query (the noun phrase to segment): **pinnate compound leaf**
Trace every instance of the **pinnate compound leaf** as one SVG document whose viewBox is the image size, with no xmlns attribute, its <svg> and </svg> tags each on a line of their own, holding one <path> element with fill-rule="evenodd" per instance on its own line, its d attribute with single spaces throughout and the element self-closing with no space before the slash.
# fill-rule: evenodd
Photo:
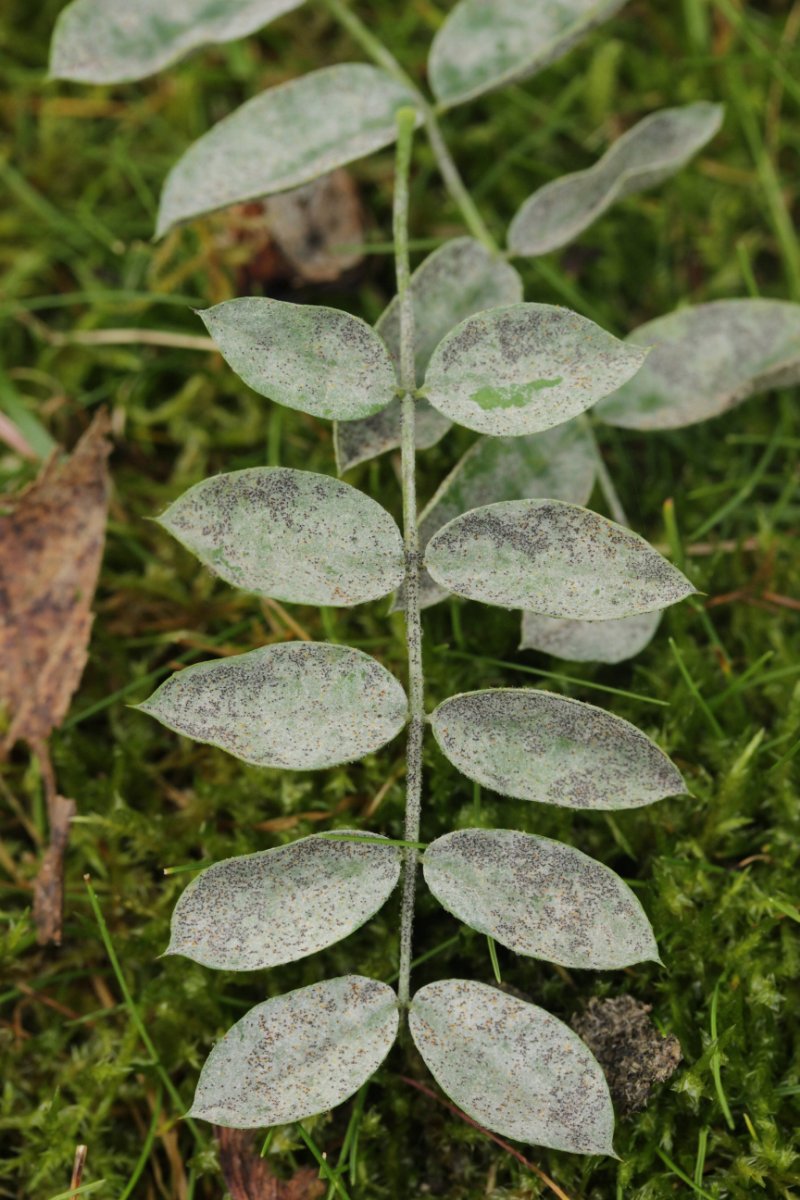
<svg viewBox="0 0 800 1200">
<path fill-rule="evenodd" d="M 662 614 L 659 610 L 615 620 L 595 621 L 581 621 L 558 619 L 529 612 L 523 613 L 520 649 L 532 649 L 569 661 L 615 664 L 634 657 L 649 644 L 656 633 Z"/>
<path fill-rule="evenodd" d="M 450 240 L 427 257 L 412 275 L 410 285 L 415 321 L 415 358 L 417 383 L 421 385 L 432 352 L 447 333 L 468 316 L 484 309 L 522 301 L 523 282 L 516 270 L 472 238 L 464 237 Z M 376 416 L 360 421 L 337 424 L 335 431 L 337 462 L 340 473 L 400 444 L 400 401 L 394 402 Z M 436 444 L 452 425 L 450 420 L 421 399 L 416 407 L 416 443 L 418 449 L 426 449 Z M 374 326 L 385 342 L 395 364 L 399 364 L 399 303 L 395 297 Z"/>
<path fill-rule="evenodd" d="M 420 516 L 420 541 L 423 549 L 435 533 L 449 521 L 467 511 L 489 502 L 542 497 L 560 499 L 578 504 L 587 503 L 592 491 L 596 472 L 594 451 L 589 434 L 576 422 L 570 422 L 540 434 L 516 438 L 480 438 L 465 454 L 446 478 Z M 436 584 L 427 572 L 423 572 L 420 582 L 420 602 L 424 608 L 446 597 L 447 592 Z"/>
<path fill-rule="evenodd" d="M 209 967 L 239 971 L 256 970 L 294 961 L 334 944 L 364 924 L 383 905 L 398 882 L 401 862 L 401 848 L 376 835 L 338 829 L 336 833 L 370 841 L 339 840 L 315 834 L 281 847 L 220 861 L 198 875 L 183 893 L 173 913 L 170 942 L 166 953 L 184 956 Z"/>
<path fill-rule="evenodd" d="M 437 584 L 459 595 L 502 607 L 527 609 L 548 616 L 581 620 L 603 620 L 626 617 L 671 605 L 696 592 L 687 579 L 639 535 L 587 509 L 551 499 L 498 503 L 472 510 L 448 523 L 429 541 L 424 563 Z"/>
<path fill-rule="evenodd" d="M 168 176 L 162 193 L 156 233 L 159 237 L 172 226 L 237 203 L 297 187 L 394 142 L 396 135 L 395 113 L 400 107 L 414 106 L 415 96 L 380 68 L 358 63 L 334 65 L 278 86 L 251 99 L 197 140 L 183 155 Z"/>
<path fill-rule="evenodd" d="M 56 23 L 51 50 L 50 74 L 52 78 L 91 83 L 117 83 L 133 81 L 149 76 L 204 45 L 229 42 L 252 33 L 276 18 L 299 7 L 304 0 L 241 0 L 227 5 L 215 0 L 73 0 L 61 13 Z"/>
<path fill-rule="evenodd" d="M 278 996 L 254 1007 L 215 1045 L 201 1072 L 190 1116 L 232 1128 L 255 1128 L 287 1123 L 327 1111 L 352 1095 L 380 1067 L 396 1038 L 399 1016 L 396 995 L 388 985 L 366 977 L 351 975 L 321 982 Z"/>
<path fill-rule="evenodd" d="M 494 436 L 518 436 L 538 432 L 570 420 L 625 383 L 640 369 L 647 351 L 623 343 L 588 319 L 563 308 L 545 304 L 521 303 L 480 312 L 461 322 L 435 349 L 425 376 L 424 393 L 436 410 L 463 426 Z"/>
<path fill-rule="evenodd" d="M 508 245 L 513 254 L 529 256 L 542 255 L 565 246 L 577 237 L 619 199 L 658 185 L 682 168 L 719 130 L 724 114 L 722 106 L 705 102 L 699 102 L 681 107 L 661 110 L 646 117 L 616 141 L 591 168 L 561 177 L 542 187 L 525 202 L 512 221 L 508 232 Z"/>
<path fill-rule="evenodd" d="M 469 1116 L 496 1133 L 529 1143 L 580 1154 L 613 1154 L 613 1108 L 602 1070 L 584 1043 L 564 1023 L 542 1009 L 485 984 L 463 980 L 443 980 L 424 986 L 413 998 L 409 1013 L 410 1032 L 425 1062 L 444 1092 Z"/>
<path fill-rule="evenodd" d="M 632 724 L 596 706 L 535 689 L 495 689 L 455 695 L 438 706 L 431 716 L 432 731 L 444 755 L 466 776 L 503 795 L 570 808 L 609 810 L 635 808 L 687 791 L 679 771 L 661 749 Z"/>
<path fill-rule="evenodd" d="M 800 304 L 768 299 L 732 299 L 684 308 L 640 326 L 629 336 L 628 343 L 653 347 L 640 374 L 602 401 L 596 411 L 599 418 L 612 425 L 639 430 L 667 430 L 689 426 L 728 411 L 753 395 L 775 388 L 791 386 L 800 382 Z"/>
<path fill-rule="evenodd" d="M 247 297 L 226 301 L 198 313 L 226 361 L 241 379 L 257 392 L 281 404 L 325 419 L 347 419 L 373 414 L 390 403 L 397 391 L 396 373 L 383 342 L 366 322 L 338 309 L 290 303 L 261 297 Z"/>
<path fill-rule="evenodd" d="M 402 729 L 407 719 L 407 701 L 401 685 L 379 662 L 358 650 L 326 643 L 289 642 L 263 647 L 238 656 L 200 663 L 186 668 L 167 679 L 139 708 L 176 732 L 219 747 L 241 759 L 256 765 L 291 769 L 317 769 L 356 760 L 386 744 Z"/>
<path fill-rule="evenodd" d="M 158 522 L 225 580 L 242 589 L 293 603 L 345 606 L 384 596 L 398 586 L 404 575 L 403 537 L 391 515 L 378 503 L 351 486 L 321 474 L 285 468 L 251 468 L 209 478 L 191 488 L 168 508 Z"/>
<path fill-rule="evenodd" d="M 560 58 L 594 28 L 613 16 L 626 0 L 459 0 L 434 39 L 429 60 L 429 77 L 433 92 L 443 106 L 451 107 L 499 87 L 531 76 Z"/>
<path fill-rule="evenodd" d="M 602 970 L 619 968 L 647 960 L 658 960 L 657 946 L 647 916 L 632 890 L 610 868 L 558 841 L 509 830 L 468 829 L 451 832 L 428 845 L 423 858 L 424 879 L 437 900 L 458 919 L 520 954 L 536 957 L 568 967 Z"/>
</svg>

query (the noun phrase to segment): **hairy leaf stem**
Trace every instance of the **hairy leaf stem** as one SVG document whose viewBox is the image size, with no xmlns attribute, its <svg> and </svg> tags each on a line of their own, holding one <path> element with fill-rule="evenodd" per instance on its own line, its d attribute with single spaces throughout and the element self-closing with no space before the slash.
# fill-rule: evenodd
<svg viewBox="0 0 800 1200">
<path fill-rule="evenodd" d="M 370 58 L 412 92 L 423 119 L 430 144 L 446 189 L 459 209 L 470 232 L 493 253 L 498 254 L 500 250 L 464 183 L 444 138 L 434 108 L 394 56 L 342 0 L 321 0 L 325 7 L 338 23 L 347 30 Z"/>
<path fill-rule="evenodd" d="M 404 839 L 407 843 L 419 842 L 422 777 L 422 747 L 424 731 L 424 686 L 419 589 L 420 567 L 420 548 L 417 518 L 415 466 L 415 391 L 414 316 L 410 284 L 408 240 L 409 179 L 412 142 L 417 113 L 414 108 L 403 108 L 396 115 L 398 130 L 393 218 L 397 286 L 400 311 L 400 384 L 403 391 L 401 402 L 401 472 L 405 558 L 404 592 L 410 711 L 407 744 L 406 804 Z M 401 1006 L 407 1006 L 409 1000 L 417 857 L 416 851 L 409 846 L 404 853 L 401 909 L 400 960 L 398 994 Z"/>
<path fill-rule="evenodd" d="M 597 479 L 613 520 L 622 525 L 630 528 L 630 522 L 615 486 L 605 463 L 592 423 L 585 413 L 581 421 L 591 440 L 596 465 Z"/>
<path fill-rule="evenodd" d="M 375 64 L 383 68 L 412 92 L 423 118 L 429 142 L 446 189 L 459 210 L 469 231 L 494 254 L 501 254 L 500 249 L 464 183 L 455 161 L 446 143 L 434 108 L 387 47 L 377 38 L 343 0 L 320 0 L 332 17 L 348 32 Z M 614 520 L 626 526 L 630 525 L 602 458 L 594 429 L 588 426 L 598 463 L 598 481 L 609 505 Z"/>
</svg>

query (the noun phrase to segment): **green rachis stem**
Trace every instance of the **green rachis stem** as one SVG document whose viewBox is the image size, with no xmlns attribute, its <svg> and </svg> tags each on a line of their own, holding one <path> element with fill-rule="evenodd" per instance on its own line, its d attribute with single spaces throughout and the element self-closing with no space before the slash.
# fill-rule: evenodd
<svg viewBox="0 0 800 1200">
<path fill-rule="evenodd" d="M 499 253 L 499 248 L 468 191 L 447 146 L 434 109 L 425 96 L 387 48 L 370 31 L 347 5 L 340 0 L 321 0 L 324 5 L 338 23 L 346 29 L 369 57 L 413 93 L 416 105 L 423 119 L 430 144 L 447 190 L 458 207 L 470 232 L 493 253 Z"/>
<path fill-rule="evenodd" d="M 422 747 L 424 732 L 424 680 L 422 662 L 422 635 L 419 598 L 420 548 L 417 521 L 415 464 L 415 396 L 414 313 L 409 285 L 410 275 L 408 244 L 409 172 L 414 127 L 417 117 L 416 109 L 406 108 L 397 113 L 398 130 L 394 208 L 394 232 L 397 284 L 400 312 L 400 385 L 402 392 L 401 439 L 405 570 L 404 591 L 410 711 L 407 742 L 406 803 L 404 840 L 418 842 L 420 828 L 422 773 Z M 417 855 L 414 849 L 405 850 L 402 884 L 399 981 L 398 993 L 401 1006 L 409 1003 Z"/>
</svg>

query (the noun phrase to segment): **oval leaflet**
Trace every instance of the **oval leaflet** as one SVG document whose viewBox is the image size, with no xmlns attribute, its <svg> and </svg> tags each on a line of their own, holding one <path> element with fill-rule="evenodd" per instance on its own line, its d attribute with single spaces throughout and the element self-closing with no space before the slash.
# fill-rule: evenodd
<svg viewBox="0 0 800 1200">
<path fill-rule="evenodd" d="M 520 954 L 532 956 L 572 968 L 602 970 L 619 968 L 647 960 L 659 961 L 652 928 L 637 897 L 613 871 L 588 856 L 557 841 L 504 829 L 465 829 L 443 835 L 427 847 L 422 860 L 425 880 L 438 901 L 461 921 Z"/>
<path fill-rule="evenodd" d="M 472 1118 L 501 1135 L 576 1154 L 613 1154 L 613 1109 L 602 1070 L 584 1043 L 563 1023 L 544 1010 L 487 985 L 465 980 L 446 980 L 426 985 L 412 999 L 408 1022 L 415 1043 L 432 1074 L 448 1096 Z"/>
<path fill-rule="evenodd" d="M 317 306 L 301 305 L 259 297 L 247 297 L 224 302 L 199 314 L 226 361 L 239 376 L 259 394 L 284 405 L 323 418 L 345 420 L 374 413 L 388 405 L 398 391 L 395 370 L 383 342 L 366 322 L 339 310 Z"/>
<path fill-rule="evenodd" d="M 401 685 L 379 662 L 360 651 L 328 643 L 291 642 L 263 647 L 237 656 L 192 665 L 171 676 L 139 708 L 176 732 L 217 746 L 254 765 L 294 769 L 315 769 L 357 760 L 391 740 L 407 722 L 407 700 Z"/>
<path fill-rule="evenodd" d="M 423 551 L 434 534 L 452 519 L 491 500 L 497 501 L 541 497 L 560 499 L 583 505 L 591 496 L 596 470 L 594 453 L 589 433 L 577 422 L 570 422 L 540 434 L 514 438 L 479 438 L 462 457 L 442 483 L 419 517 L 419 536 Z M 420 581 L 420 600 L 422 607 L 427 607 L 444 598 L 448 593 L 436 584 L 427 572 L 423 572 Z"/>
<path fill-rule="evenodd" d="M 570 420 L 622 385 L 639 370 L 647 351 L 626 345 L 588 319 L 554 305 L 523 303 L 486 310 L 468 317 L 445 337 L 433 352 L 425 377 L 424 394 L 436 410 L 459 424 L 493 436 L 518 436 L 536 433 Z"/>
<path fill-rule="evenodd" d="M 639 430 L 662 430 L 682 428 L 724 413 L 757 393 L 800 383 L 800 304 L 768 299 L 733 299 L 684 308 L 639 326 L 629 337 L 629 342 L 653 347 L 640 374 L 600 403 L 596 411 L 598 418 L 612 425 Z"/>
<path fill-rule="evenodd" d="M 288 602 L 336 606 L 352 605 L 388 594 L 401 583 L 404 573 L 403 537 L 390 514 L 378 503 L 351 486 L 321 474 L 285 468 L 252 468 L 211 477 L 191 488 L 168 508 L 158 521 L 210 569 L 239 588 Z"/>
<path fill-rule="evenodd" d="M 438 706 L 430 717 L 433 733 L 443 753 L 463 774 L 502 795 L 577 809 L 619 809 L 639 807 L 686 791 L 681 774 L 664 753 L 635 726 L 592 705 L 536 689 L 494 689 L 455 695 Z"/>
<path fill-rule="evenodd" d="M 426 549 L 425 564 L 434 580 L 448 590 L 471 599 L 508 608 L 520 608 L 552 617 L 580 620 L 609 620 L 667 607 L 696 592 L 688 580 L 639 535 L 585 508 L 555 500 L 525 500 L 494 504 L 475 509 L 449 522 L 433 536 Z"/>
<path fill-rule="evenodd" d="M 204 45 L 229 42 L 252 33 L 276 18 L 299 7 L 305 0 L 239 0 L 235 5 L 220 5 L 218 0 L 138 0 L 73 0 L 58 16 L 51 46 L 50 77 L 93 83 L 121 83 L 145 78 Z"/>
<path fill-rule="evenodd" d="M 505 84 L 522 80 L 543 69 L 562 56 L 595 27 L 611 17 L 626 0 L 538 0 L 460 0 L 449 14 L 433 41 L 429 62 L 429 73 L 432 90 L 443 106 L 451 107 Z"/>
<path fill-rule="evenodd" d="M 380 1066 L 395 1040 L 399 1018 L 397 999 L 390 986 L 372 979 L 351 975 L 318 983 L 278 996 L 254 1007 L 214 1046 L 203 1068 L 189 1115 L 232 1128 L 253 1128 L 287 1123 L 327 1111 L 353 1094 Z"/>
<path fill-rule="evenodd" d="M 399 108 L 415 104 L 414 95 L 384 71 L 366 64 L 353 63 L 330 66 L 270 89 L 249 100 L 197 140 L 171 169 L 162 192 L 155 236 L 161 236 L 174 225 L 234 204 L 294 188 L 394 142 L 396 135 L 395 113 Z"/>
<path fill-rule="evenodd" d="M 349 841 L 315 834 L 277 848 L 223 860 L 203 871 L 186 887 L 174 910 L 167 954 L 181 955 L 213 968 L 242 971 L 262 969 L 300 959 L 337 942 L 364 924 L 384 904 L 399 880 L 401 860 L 400 848 L 379 836 L 351 830 L 337 830 L 338 834 L 349 835 Z"/>
</svg>

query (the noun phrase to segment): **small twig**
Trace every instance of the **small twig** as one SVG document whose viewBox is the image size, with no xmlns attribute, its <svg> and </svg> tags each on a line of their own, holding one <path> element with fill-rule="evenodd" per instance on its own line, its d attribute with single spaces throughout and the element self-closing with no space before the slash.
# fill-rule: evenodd
<svg viewBox="0 0 800 1200">
<path fill-rule="evenodd" d="M 159 330 L 132 328 L 118 328 L 77 331 L 66 333 L 50 329 L 45 323 L 29 314 L 25 314 L 25 324 L 47 343 L 58 347 L 77 344 L 91 346 L 136 345 L 147 345 L 166 348 L 201 351 L 216 351 L 216 345 L 211 337 Z"/>
<path fill-rule="evenodd" d="M 39 763 L 45 791 L 48 816 L 49 842 L 34 882 L 33 915 L 37 933 L 37 940 L 40 945 L 61 944 L 62 936 L 64 885 L 64 860 L 67 848 L 71 822 L 76 812 L 75 802 L 59 795 L 47 744 L 43 742 L 32 743 L 32 750 Z"/>
<path fill-rule="evenodd" d="M 275 633 L 282 634 L 286 628 L 301 640 L 309 642 L 313 640 L 311 636 L 283 607 L 279 602 L 269 597 L 261 597 L 261 609 Z M 276 629 L 274 622 L 270 618 L 271 613 L 283 624 L 284 629 Z"/>
<path fill-rule="evenodd" d="M 567 1193 L 539 1167 L 528 1160 L 518 1150 L 470 1117 L 457 1107 L 420 1082 L 406 1076 L 400 1076 L 401 1081 L 416 1089 L 443 1106 L 456 1116 L 477 1130 L 515 1158 L 524 1167 L 535 1175 L 561 1200 L 571 1200 Z"/>
<path fill-rule="evenodd" d="M 73 1192 L 80 1188 L 81 1184 L 88 1151 L 88 1146 L 81 1144 L 76 1147 L 73 1164 L 70 1186 L 70 1190 Z"/>
<path fill-rule="evenodd" d="M 33 449 L 19 429 L 4 413 L 0 413 L 0 439 L 8 445 L 10 449 L 24 458 L 31 461 L 38 461 L 40 457 Z"/>
</svg>

